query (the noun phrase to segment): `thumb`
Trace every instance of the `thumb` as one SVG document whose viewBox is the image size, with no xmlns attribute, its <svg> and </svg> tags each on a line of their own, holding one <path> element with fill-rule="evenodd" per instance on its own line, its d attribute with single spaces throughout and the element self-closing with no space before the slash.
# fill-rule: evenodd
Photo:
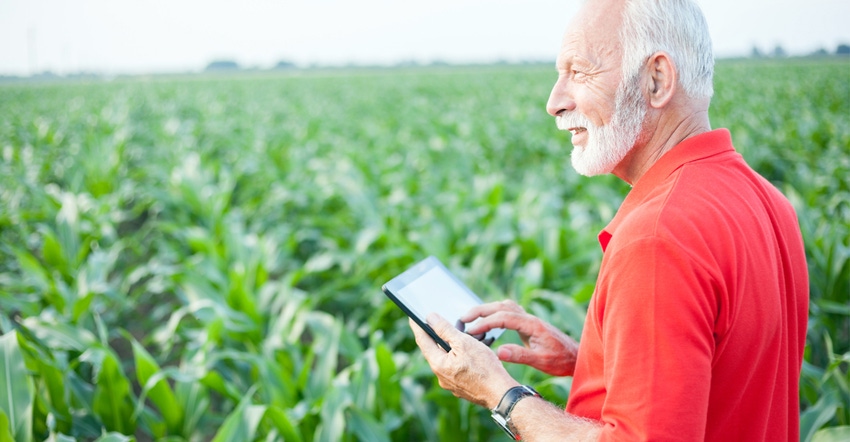
<svg viewBox="0 0 850 442">
<path fill-rule="evenodd" d="M 534 360 L 533 352 L 522 346 L 514 344 L 506 344 L 499 347 L 497 351 L 497 354 L 500 360 L 507 362 L 528 365 Z"/>
<path fill-rule="evenodd" d="M 433 329 L 436 334 L 445 340 L 451 336 L 454 332 L 458 332 L 457 328 L 437 313 L 433 312 L 427 315 L 426 321 L 429 326 Z"/>
</svg>

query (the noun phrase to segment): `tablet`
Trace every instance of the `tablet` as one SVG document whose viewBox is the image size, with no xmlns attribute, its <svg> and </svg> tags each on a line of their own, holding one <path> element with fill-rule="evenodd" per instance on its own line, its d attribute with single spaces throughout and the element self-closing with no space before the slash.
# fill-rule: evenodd
<svg viewBox="0 0 850 442">
<path fill-rule="evenodd" d="M 436 341 L 447 352 L 451 350 L 450 346 L 436 334 L 426 322 L 426 318 L 431 312 L 435 312 L 462 330 L 464 326 L 458 319 L 476 305 L 483 301 L 456 277 L 434 256 L 430 256 L 411 267 L 382 286 L 383 292 Z M 504 329 L 492 329 L 478 339 L 488 345 L 501 335 Z"/>
</svg>

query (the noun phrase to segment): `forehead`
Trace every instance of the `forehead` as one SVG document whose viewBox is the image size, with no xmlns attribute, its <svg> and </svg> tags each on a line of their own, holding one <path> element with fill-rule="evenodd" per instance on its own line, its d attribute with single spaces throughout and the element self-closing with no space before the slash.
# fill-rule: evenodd
<svg viewBox="0 0 850 442">
<path fill-rule="evenodd" d="M 584 3 L 577 15 L 571 21 L 564 36 L 558 59 L 559 66 L 577 59 L 583 59 L 595 64 L 606 64 L 619 62 L 622 52 L 619 36 L 619 31 L 622 20 L 622 2 L 614 0 L 604 0 L 594 1 L 590 0 Z"/>
</svg>

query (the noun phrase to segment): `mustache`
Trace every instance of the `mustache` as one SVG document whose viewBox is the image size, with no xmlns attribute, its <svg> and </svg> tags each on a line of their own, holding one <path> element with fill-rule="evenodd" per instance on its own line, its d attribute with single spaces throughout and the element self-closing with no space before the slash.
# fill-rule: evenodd
<svg viewBox="0 0 850 442">
<path fill-rule="evenodd" d="M 596 127 L 585 117 L 578 113 L 571 113 L 569 114 L 559 114 L 556 118 L 556 125 L 559 130 L 567 130 L 576 127 L 591 128 Z"/>
</svg>

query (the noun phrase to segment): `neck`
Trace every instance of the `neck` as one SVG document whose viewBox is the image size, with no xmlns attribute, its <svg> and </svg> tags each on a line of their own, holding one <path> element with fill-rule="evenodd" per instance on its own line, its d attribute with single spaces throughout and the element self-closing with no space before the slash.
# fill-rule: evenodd
<svg viewBox="0 0 850 442">
<path fill-rule="evenodd" d="M 711 130 L 706 106 L 700 110 L 696 110 L 676 118 L 676 115 L 668 116 L 661 114 L 654 118 L 648 115 L 647 120 L 635 145 L 629 153 L 613 170 L 614 174 L 628 183 L 633 185 L 667 152 L 686 139 Z"/>
</svg>

